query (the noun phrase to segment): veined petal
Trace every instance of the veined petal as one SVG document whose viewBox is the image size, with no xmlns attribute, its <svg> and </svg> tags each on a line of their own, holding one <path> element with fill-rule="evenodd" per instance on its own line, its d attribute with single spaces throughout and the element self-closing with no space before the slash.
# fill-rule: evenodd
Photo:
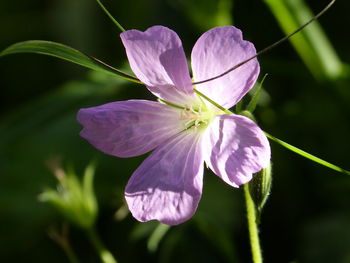
<svg viewBox="0 0 350 263">
<path fill-rule="evenodd" d="M 268 140 L 261 129 L 252 121 L 244 116 L 236 115 L 218 115 L 210 124 L 203 138 L 203 149 L 206 162 L 212 171 L 230 185 L 236 187 L 251 180 L 253 174 L 268 166 L 270 161 L 270 148 Z"/>
<path fill-rule="evenodd" d="M 194 81 L 199 81 L 214 77 L 226 71 L 237 64 L 256 54 L 255 46 L 250 42 L 243 40 L 241 31 L 233 26 L 226 26 L 212 29 L 203 34 L 198 40 L 192 50 L 191 59 Z M 245 64 L 224 76 L 212 81 L 207 82 L 202 84 L 198 84 L 196 88 L 214 101 L 218 103 L 225 108 L 229 108 L 236 104 L 253 86 L 259 74 L 259 64 L 256 58 Z"/>
<path fill-rule="evenodd" d="M 203 162 L 201 142 L 201 136 L 193 129 L 183 132 L 155 150 L 140 166 L 134 173 L 128 182 L 125 193 L 127 203 L 131 212 L 136 219 L 142 222 L 152 220 L 156 220 L 169 225 L 174 225 L 182 223 L 192 217 L 195 212 L 202 194 L 203 166 Z"/>
<path fill-rule="evenodd" d="M 189 96 L 193 96 L 194 94 L 188 69 L 186 57 L 182 45 L 181 40 L 175 32 L 163 26 L 154 26 L 143 32 L 136 30 L 128 30 L 120 35 L 125 48 L 130 65 L 133 71 L 140 80 L 145 83 L 150 91 L 158 97 L 173 103 L 182 103 L 187 102 Z"/>
<path fill-rule="evenodd" d="M 78 113 L 77 119 L 84 127 L 80 134 L 84 138 L 89 141 L 92 145 L 103 152 L 114 156 L 123 157 L 128 157 L 140 155 L 152 150 L 185 128 L 185 120 L 181 120 L 181 110 L 157 102 L 142 100 L 131 100 L 126 101 L 114 102 L 95 107 L 81 109 Z"/>
</svg>

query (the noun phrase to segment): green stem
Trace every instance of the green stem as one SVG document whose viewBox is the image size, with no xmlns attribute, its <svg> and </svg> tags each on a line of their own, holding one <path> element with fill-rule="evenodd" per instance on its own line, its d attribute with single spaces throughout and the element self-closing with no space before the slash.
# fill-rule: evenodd
<svg viewBox="0 0 350 263">
<path fill-rule="evenodd" d="M 256 211 L 255 206 L 250 194 L 249 189 L 249 185 L 245 183 L 244 187 L 245 197 L 246 200 L 247 214 L 249 232 L 253 262 L 254 263 L 262 263 L 262 256 L 259 239 L 257 222 Z M 202 97 L 215 106 L 227 114 L 233 114 L 232 112 L 224 108 L 220 105 L 209 98 L 202 93 L 195 89 L 194 90 L 198 95 Z"/>
<path fill-rule="evenodd" d="M 343 173 L 347 175 L 350 175 L 350 171 L 348 171 L 340 167 L 330 163 L 324 160 L 306 152 L 294 146 L 275 137 L 265 132 L 265 135 L 271 140 L 277 143 L 291 151 L 292 151 L 310 160 L 320 164 L 333 170 Z"/>
<path fill-rule="evenodd" d="M 159 102 L 166 105 L 176 108 L 181 109 L 186 109 L 185 107 L 172 103 L 162 99 L 158 98 L 158 102 Z"/>
<path fill-rule="evenodd" d="M 251 248 L 253 263 L 261 263 L 263 262 L 258 231 L 258 227 L 257 223 L 256 212 L 255 206 L 250 194 L 249 190 L 249 186 L 248 183 L 244 185 L 244 190 L 246 202 L 247 214 L 248 225 L 249 233 Z"/>
<path fill-rule="evenodd" d="M 62 248 L 70 263 L 80 263 L 80 262 L 74 251 L 71 246 L 68 236 L 68 224 L 64 223 L 62 227 L 62 231 L 60 232 L 59 232 L 54 229 L 50 230 L 48 233 L 49 237 L 55 242 Z"/>
<path fill-rule="evenodd" d="M 116 259 L 115 259 L 111 253 L 104 245 L 100 239 L 97 233 L 93 227 L 90 227 L 92 228 L 86 230 L 87 235 L 91 243 L 95 249 L 98 254 L 100 258 L 103 263 L 117 263 Z"/>
<path fill-rule="evenodd" d="M 271 140 L 277 143 L 287 149 L 310 160 L 329 168 L 338 172 L 340 172 L 347 175 L 350 175 L 350 171 L 347 170 L 333 164 L 315 156 L 304 151 L 294 146 L 275 137 L 271 135 L 266 132 L 264 132 L 267 137 Z M 195 89 L 194 88 L 195 93 L 202 97 L 209 102 L 227 114 L 234 114 L 234 113 L 224 108 L 206 96 L 202 93 Z M 241 114 L 239 115 L 252 114 L 248 111 L 244 111 L 238 114 Z M 246 113 L 244 114 L 241 113 Z"/>
<path fill-rule="evenodd" d="M 202 97 L 210 103 L 215 106 L 219 109 L 227 114 L 232 114 L 234 113 L 226 109 L 214 101 L 212 100 L 208 97 L 196 89 L 194 87 L 194 92 L 201 97 Z"/>
<path fill-rule="evenodd" d="M 101 8 L 111 20 L 122 32 L 125 32 L 125 30 L 114 18 L 105 7 L 101 2 L 100 0 L 96 0 L 99 5 Z"/>
<path fill-rule="evenodd" d="M 73 250 L 72 250 L 70 246 L 65 248 L 64 249 L 64 250 L 68 258 L 70 263 L 80 263 L 80 262 L 77 257 Z"/>
</svg>

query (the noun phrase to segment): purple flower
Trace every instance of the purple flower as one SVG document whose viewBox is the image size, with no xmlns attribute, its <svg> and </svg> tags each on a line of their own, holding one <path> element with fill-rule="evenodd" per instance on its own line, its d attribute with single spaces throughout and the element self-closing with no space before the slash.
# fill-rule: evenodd
<svg viewBox="0 0 350 263">
<path fill-rule="evenodd" d="M 135 74 L 160 101 L 132 100 L 108 103 L 100 106 L 79 110 L 78 120 L 84 127 L 80 135 L 104 153 L 119 157 L 128 157 L 141 155 L 154 150 L 132 175 L 126 187 L 125 195 L 128 206 L 134 217 L 140 221 L 158 220 L 163 223 L 171 225 L 182 223 L 192 217 L 197 208 L 202 192 L 204 161 L 214 173 L 231 186 L 236 187 L 251 180 L 253 174 L 269 165 L 270 157 L 270 149 L 268 141 L 262 130 L 252 120 L 239 115 L 227 114 L 198 96 L 194 92 L 181 41 L 175 32 L 163 26 L 154 26 L 145 31 L 131 30 L 122 33 L 121 37 L 132 69 Z M 232 26 L 211 29 L 202 35 L 193 48 L 191 58 L 194 81 L 203 80 L 217 75 L 227 70 L 234 65 L 254 55 L 256 51 L 252 43 L 243 40 L 241 31 Z M 251 89 L 259 74 L 259 62 L 254 59 L 239 68 L 216 80 L 197 85 L 195 88 L 217 103 L 227 109 L 233 106 Z"/>
</svg>

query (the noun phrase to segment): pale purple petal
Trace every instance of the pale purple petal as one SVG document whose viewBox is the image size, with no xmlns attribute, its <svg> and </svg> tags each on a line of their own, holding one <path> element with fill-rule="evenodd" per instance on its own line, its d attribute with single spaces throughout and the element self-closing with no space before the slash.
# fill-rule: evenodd
<svg viewBox="0 0 350 263">
<path fill-rule="evenodd" d="M 156 220 L 169 225 L 174 225 L 182 223 L 192 217 L 195 212 L 201 197 L 203 174 L 203 158 L 200 134 L 192 130 L 186 130 L 155 150 L 141 165 L 134 173 L 130 179 L 127 185 L 125 194 L 127 203 L 131 212 L 136 219 L 142 222 L 152 220 Z"/>
<path fill-rule="evenodd" d="M 251 179 L 253 174 L 268 166 L 270 161 L 270 148 L 268 140 L 261 129 L 252 121 L 244 116 L 236 115 L 218 115 L 210 124 L 203 139 L 203 149 L 205 156 L 205 160 L 212 171 L 230 185 L 236 187 L 247 182 Z"/>
<path fill-rule="evenodd" d="M 191 58 L 194 81 L 199 81 L 214 77 L 224 72 L 239 63 L 256 54 L 255 46 L 250 42 L 243 40 L 241 31 L 233 26 L 226 26 L 212 29 L 203 34 L 198 40 L 193 48 Z M 197 85 L 196 88 L 217 103 L 226 108 L 230 108 L 238 102 L 253 86 L 258 76 L 260 68 L 257 59 L 254 59 L 249 62 L 220 78 L 212 81 Z"/>
<path fill-rule="evenodd" d="M 147 86 L 150 91 L 158 97 L 173 103 L 187 102 L 188 97 L 194 95 L 185 54 L 182 45 L 181 40 L 175 32 L 163 26 L 153 26 L 144 32 L 136 30 L 128 30 L 120 35 L 125 48 L 130 65 L 136 76 Z"/>
<path fill-rule="evenodd" d="M 140 155 L 152 150 L 170 138 L 184 129 L 186 120 L 181 120 L 181 110 L 156 102 L 141 100 L 130 100 L 126 101 L 114 102 L 95 107 L 81 109 L 78 114 L 77 119 L 84 127 L 80 134 L 84 138 L 89 141 L 92 145 L 103 152 L 114 156 L 123 157 L 128 157 Z"/>
</svg>

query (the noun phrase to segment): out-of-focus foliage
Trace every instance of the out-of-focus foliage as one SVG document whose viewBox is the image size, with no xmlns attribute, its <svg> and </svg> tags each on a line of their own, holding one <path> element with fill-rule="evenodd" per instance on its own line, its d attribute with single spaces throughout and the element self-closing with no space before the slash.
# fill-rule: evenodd
<svg viewBox="0 0 350 263">
<path fill-rule="evenodd" d="M 59 163 L 55 164 L 55 160 L 51 160 L 51 169 L 59 182 L 56 189 L 48 188 L 41 193 L 39 197 L 40 201 L 49 203 L 55 208 L 72 224 L 83 229 L 90 229 L 95 223 L 98 212 L 97 202 L 93 187 L 93 181 L 95 169 L 94 165 L 90 164 L 86 169 L 83 176 L 83 178 L 80 182 L 71 167 L 66 173 Z"/>
<path fill-rule="evenodd" d="M 84 69 L 66 62 L 44 56 L 23 54 L 0 58 L 1 85 L 0 110 L 0 262 L 67 262 L 64 252 L 46 235 L 51 226 L 60 225 L 63 219 L 49 206 L 37 201 L 37 196 L 47 187 L 53 187 L 56 183 L 45 162 L 59 155 L 64 163 L 75 166 L 79 175 L 93 158 L 98 162 L 94 186 L 99 204 L 98 229 L 107 246 L 121 262 L 249 262 L 250 258 L 243 197 L 243 191 L 226 185 L 210 172 L 205 175 L 203 197 L 194 218 L 179 226 L 170 228 L 161 235 L 155 250 L 148 244 L 158 225 L 154 222 L 138 223 L 130 216 L 114 218 L 115 212 L 123 205 L 123 190 L 129 177 L 145 157 L 121 159 L 105 155 L 97 151 L 79 136 L 80 127 L 74 118 L 78 109 L 118 100 L 141 98 L 153 99 L 143 86 Z M 270 133 L 349 170 L 350 99 L 349 42 L 347 29 L 350 1 L 337 1 L 336 5 L 320 20 L 320 24 L 346 71 L 342 76 L 318 82 L 290 44 L 286 43 L 259 58 L 262 76 L 269 73 L 264 83 L 264 91 L 255 113 L 261 127 Z M 349 226 L 350 222 L 350 178 L 319 166 L 272 143 L 273 156 L 273 180 L 272 191 L 261 217 L 261 239 L 266 262 L 348 262 L 350 258 L 348 246 L 350 238 Z M 27 0 L 2 0 L 0 6 L 0 50 L 16 42 L 31 39 L 43 39 L 63 43 L 101 59 L 118 68 L 129 71 L 117 28 L 108 19 L 93 0 Z M 276 21 L 275 16 L 263 1 L 253 0 L 182 1 L 135 0 L 131 1 L 104 1 L 105 5 L 126 29 L 135 28 L 142 30 L 158 23 L 178 31 L 188 55 L 197 38 L 206 30 L 214 26 L 234 22 L 243 32 L 245 38 L 254 42 L 258 51 L 284 35 Z M 71 244 L 83 262 L 99 262 L 80 230 L 71 228 Z M 308 1 L 311 10 L 320 10 L 327 1 Z"/>
<path fill-rule="evenodd" d="M 315 21 L 297 35 L 290 40 L 294 47 L 305 64 L 316 78 L 320 80 L 329 79 L 336 79 L 342 76 L 344 68 L 336 52 L 327 38 L 324 32 L 317 21 Z M 304 0 L 264 0 L 273 13 L 285 34 L 288 34 L 311 19 L 314 15 L 304 2 Z"/>
</svg>

